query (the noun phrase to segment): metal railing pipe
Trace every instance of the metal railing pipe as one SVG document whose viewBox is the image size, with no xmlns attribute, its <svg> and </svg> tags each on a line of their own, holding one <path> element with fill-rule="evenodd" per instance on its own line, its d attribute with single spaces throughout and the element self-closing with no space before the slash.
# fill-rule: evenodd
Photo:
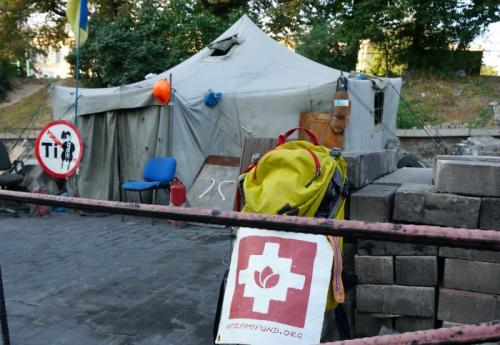
<svg viewBox="0 0 500 345">
<path fill-rule="evenodd" d="M 383 223 L 373 223 L 351 220 L 338 220 L 319 218 L 312 218 L 276 215 L 268 215 L 204 209 L 171 207 L 159 205 L 142 204 L 69 197 L 1 190 L 0 199 L 16 201 L 25 203 L 40 204 L 65 207 L 83 210 L 157 218 L 161 218 L 179 221 L 214 224 L 232 226 L 250 227 L 273 230 L 339 236 L 343 236 L 347 239 L 366 239 L 468 248 L 500 251 L 500 231 L 456 228 L 422 225 Z"/>
</svg>

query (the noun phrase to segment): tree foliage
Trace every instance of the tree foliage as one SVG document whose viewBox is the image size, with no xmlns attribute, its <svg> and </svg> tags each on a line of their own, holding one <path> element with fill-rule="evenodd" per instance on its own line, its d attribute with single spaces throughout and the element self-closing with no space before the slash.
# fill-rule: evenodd
<svg viewBox="0 0 500 345">
<path fill-rule="evenodd" d="M 438 61 L 444 50 L 466 50 L 470 44 L 490 23 L 500 20 L 500 7 L 497 0 L 241 0 L 89 0 L 91 13 L 89 39 L 82 49 L 82 72 L 86 80 L 96 85 L 118 85 L 139 80 L 149 73 L 163 71 L 190 56 L 214 39 L 243 13 L 249 14 L 269 35 L 306 56 L 329 66 L 350 70 L 355 68 L 360 45 L 363 40 L 369 40 L 374 54 L 373 71 L 377 73 L 400 72 L 403 67 L 411 69 L 429 68 L 429 62 Z M 28 58 L 31 52 L 68 42 L 64 0 L 0 0 L 0 58 L 13 60 Z M 44 19 L 35 27 L 30 24 L 34 17 Z M 74 64 L 74 52 L 68 59 Z"/>
<path fill-rule="evenodd" d="M 159 5 L 152 1 L 144 1 L 140 3 L 123 3 L 119 8 L 113 20 L 109 20 L 108 14 L 93 16 L 89 24 L 91 38 L 81 48 L 81 70 L 86 80 L 91 80 L 94 85 L 119 85 L 142 80 L 147 74 L 161 72 L 177 64 L 195 53 L 209 43 L 225 30 L 229 24 L 236 20 L 244 12 L 239 12 L 232 9 L 227 15 L 217 16 L 201 3 L 188 0 L 174 0 L 165 5 Z M 73 65 L 75 61 L 74 52 L 68 59 Z"/>
<path fill-rule="evenodd" d="M 42 53 L 50 47 L 59 47 L 68 37 L 66 32 L 65 3 L 57 0 L 0 0 L 0 58 L 12 60 L 25 60 L 34 52 Z"/>
</svg>

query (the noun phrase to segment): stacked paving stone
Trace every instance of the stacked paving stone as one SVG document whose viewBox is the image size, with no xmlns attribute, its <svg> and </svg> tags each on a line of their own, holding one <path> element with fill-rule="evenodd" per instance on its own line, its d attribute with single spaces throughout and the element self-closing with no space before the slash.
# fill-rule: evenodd
<svg viewBox="0 0 500 345">
<path fill-rule="evenodd" d="M 469 324 L 500 319 L 500 252 L 495 252 L 442 247 L 439 251 L 439 255 L 444 262 L 443 281 L 439 293 L 438 319 L 444 321 L 445 325 L 451 323 L 462 323 Z M 480 209 L 477 213 L 476 222 L 473 227 L 484 229 L 500 230 L 500 157 L 464 156 L 437 156 L 434 175 L 437 192 L 459 194 L 464 198 L 474 198 L 480 202 Z M 471 213 L 476 214 L 475 208 Z"/>
<path fill-rule="evenodd" d="M 500 157 L 464 156 L 437 156 L 433 173 L 434 184 L 410 183 L 404 183 L 398 189 L 395 196 L 395 205 L 392 219 L 399 222 L 470 228 L 491 229 L 500 229 L 500 213 L 497 209 L 500 205 Z"/>
<path fill-rule="evenodd" d="M 392 148 L 387 150 L 367 151 L 345 152 L 343 154 L 348 167 L 348 172 L 351 190 L 359 189 L 373 182 L 382 176 L 386 175 L 393 172 L 397 169 L 398 157 L 397 151 Z M 343 255 L 344 272 L 351 277 L 355 277 L 355 258 L 357 251 L 357 243 L 344 242 Z M 355 321 L 355 288 L 346 290 L 346 300 L 343 306 L 347 314 L 349 322 L 351 326 L 351 334 L 354 336 L 356 332 L 354 327 Z M 350 282 L 344 281 L 346 285 Z"/>
<path fill-rule="evenodd" d="M 401 332 L 433 328 L 435 321 L 435 300 L 437 281 L 437 247 L 376 241 L 360 240 L 355 258 L 355 272 L 358 279 L 358 285 L 356 289 L 355 335 L 359 337 L 377 335 L 382 327 L 394 329 Z M 372 222 L 392 222 L 392 213 L 396 191 L 402 184 L 415 181 L 423 184 L 432 182 L 432 169 L 416 168 L 404 168 L 396 171 L 388 169 L 377 178 L 361 183 L 357 179 L 351 186 L 357 190 L 352 192 L 350 203 L 350 219 Z"/>
<path fill-rule="evenodd" d="M 484 251 L 370 241 L 359 241 L 355 264 L 355 272 L 359 280 L 356 296 L 355 332 L 357 336 L 369 336 L 377 334 L 382 326 L 394 329 L 399 332 L 432 328 L 444 322 L 444 326 L 460 323 L 472 323 L 500 319 L 500 253 Z M 403 168 L 353 192 L 350 201 L 350 218 L 367 221 L 412 223 L 467 228 L 500 229 L 500 157 L 460 156 L 437 156 L 434 170 L 423 168 Z"/>
<path fill-rule="evenodd" d="M 500 156 L 500 140 L 492 137 L 469 137 L 469 138 L 455 145 L 452 150 L 452 153 L 456 155 L 468 155 L 491 156 Z"/>
<path fill-rule="evenodd" d="M 358 253 L 355 258 L 355 272 L 358 279 L 356 294 L 355 335 L 359 337 L 377 335 L 383 326 L 401 332 L 433 328 L 435 324 L 435 300 L 438 276 L 437 261 L 437 247 L 366 240 L 359 240 L 358 245 Z M 420 168 L 403 168 L 383 177 L 351 194 L 350 218 L 372 222 L 391 222 L 396 192 L 400 186 L 409 182 L 416 182 L 426 186 L 432 183 L 432 169 Z"/>
<path fill-rule="evenodd" d="M 433 328 L 435 323 L 435 300 L 438 277 L 437 250 L 436 246 L 423 246 L 408 244 L 400 245 L 395 243 L 364 240 L 359 240 L 358 245 L 358 254 L 355 259 L 355 267 L 359 285 L 356 290 L 357 307 L 355 324 L 357 336 L 372 336 L 378 334 L 380 327 L 384 326 L 402 332 Z"/>
<path fill-rule="evenodd" d="M 500 252 L 472 250 L 442 247 L 439 251 L 439 256 L 444 258 L 444 277 L 439 293 L 438 319 L 444 321 L 445 325 L 451 322 L 456 323 L 468 324 L 492 321 L 500 319 Z"/>
<path fill-rule="evenodd" d="M 384 149 L 386 150 L 366 151 L 360 151 L 342 152 L 347 164 L 349 179 L 351 184 L 351 188 L 356 189 L 363 187 L 381 177 L 395 171 L 397 169 L 398 159 L 398 152 L 394 149 Z"/>
</svg>

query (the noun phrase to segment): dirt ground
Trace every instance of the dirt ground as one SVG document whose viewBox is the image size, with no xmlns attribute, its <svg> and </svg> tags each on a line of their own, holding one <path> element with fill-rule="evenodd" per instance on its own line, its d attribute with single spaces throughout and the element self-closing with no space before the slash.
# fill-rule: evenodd
<svg viewBox="0 0 500 345">
<path fill-rule="evenodd" d="M 0 109 L 14 104 L 19 102 L 25 98 L 30 96 L 34 94 L 39 91 L 47 85 L 47 83 L 45 80 L 31 79 L 16 79 L 11 82 L 12 86 L 12 90 L 7 93 L 7 97 L 5 101 L 0 102 Z"/>
</svg>

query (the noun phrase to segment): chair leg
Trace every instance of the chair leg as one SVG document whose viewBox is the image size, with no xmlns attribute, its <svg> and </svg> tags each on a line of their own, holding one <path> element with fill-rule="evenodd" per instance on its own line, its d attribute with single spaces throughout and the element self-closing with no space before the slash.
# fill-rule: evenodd
<svg viewBox="0 0 500 345">
<path fill-rule="evenodd" d="M 128 190 L 124 189 L 124 202 L 127 202 L 127 191 Z M 122 214 L 121 219 L 122 222 L 126 221 L 125 220 L 125 214 Z"/>
<path fill-rule="evenodd" d="M 140 203 L 142 204 L 143 203 L 142 198 L 142 194 L 139 190 Z"/>
<path fill-rule="evenodd" d="M 16 219 L 18 216 L 18 214 L 16 210 L 12 209 L 7 206 L 7 207 L 0 207 L 0 213 L 4 213 L 5 214 L 14 216 Z M 0 186 L 0 190 L 7 190 L 7 187 L 5 186 Z M 3 205 L 5 206 L 5 204 Z"/>
<path fill-rule="evenodd" d="M 15 210 L 7 208 L 0 208 L 0 213 L 7 214 L 7 215 L 11 215 L 15 218 L 18 218 L 18 212 Z"/>
<path fill-rule="evenodd" d="M 154 205 L 156 204 L 157 196 L 158 189 L 156 188 L 154 188 L 152 192 L 153 193 L 152 198 L 152 204 Z M 152 223 L 151 223 L 153 226 L 157 224 L 158 224 L 158 222 L 156 218 L 152 218 Z"/>
</svg>

